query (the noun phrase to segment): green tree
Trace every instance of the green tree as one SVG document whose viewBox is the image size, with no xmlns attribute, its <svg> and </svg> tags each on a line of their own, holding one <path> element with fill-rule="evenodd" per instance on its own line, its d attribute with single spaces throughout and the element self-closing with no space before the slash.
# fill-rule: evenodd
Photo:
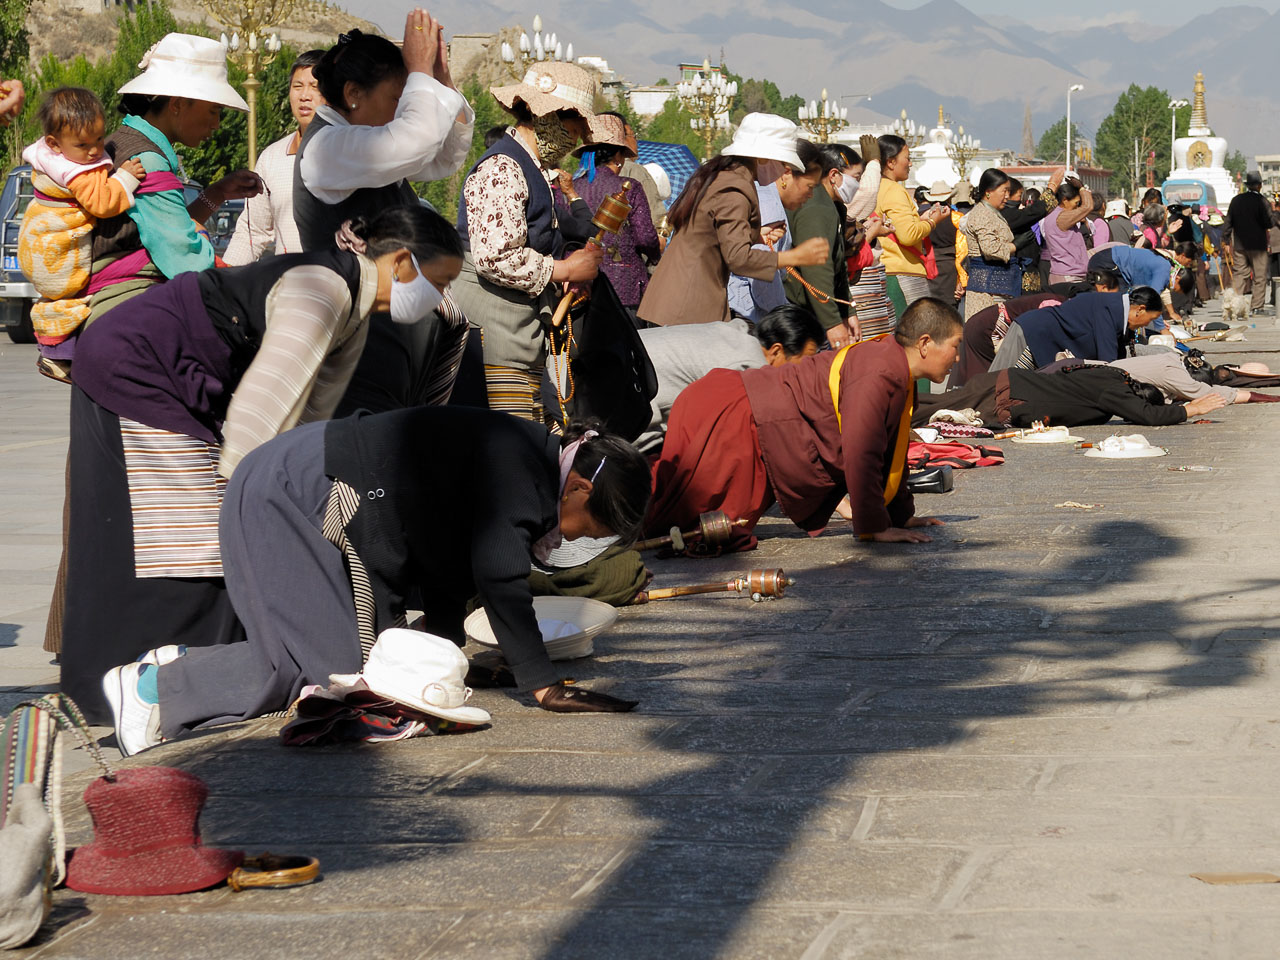
<svg viewBox="0 0 1280 960">
<path fill-rule="evenodd" d="M 31 0 L 0 0 L 0 79 L 17 79 L 28 82 L 27 69 L 29 57 L 29 37 L 26 23 Z M 5 147 L 12 161 L 16 160 L 23 147 L 19 131 L 11 127 L 3 133 Z"/>
<path fill-rule="evenodd" d="M 1046 130 L 1039 140 L 1036 150 L 1036 157 L 1047 162 L 1059 164 L 1063 163 L 1066 153 L 1066 134 L 1067 130 L 1066 117 L 1063 116 Z M 1072 122 L 1072 134 L 1073 142 L 1079 140 L 1082 135 L 1078 124 Z"/>
<path fill-rule="evenodd" d="M 511 118 L 497 103 L 486 87 L 477 78 L 472 77 L 463 84 L 460 91 L 474 109 L 476 118 L 471 146 L 467 157 L 458 172 L 446 179 L 427 183 L 413 183 L 414 190 L 452 223 L 456 221 L 462 185 L 466 175 L 485 152 L 485 136 L 492 127 L 509 125 Z"/>
<path fill-rule="evenodd" d="M 1224 166 L 1231 174 L 1233 178 L 1237 176 L 1242 176 L 1247 172 L 1248 166 L 1248 161 L 1244 154 L 1239 150 L 1235 150 L 1224 158 Z"/>
<path fill-rule="evenodd" d="M 1169 96 L 1166 91 L 1152 86 L 1142 88 L 1133 83 L 1118 99 L 1112 111 L 1098 127 L 1095 155 L 1100 165 L 1113 172 L 1114 194 L 1122 187 L 1137 195 L 1145 183 L 1146 166 L 1149 155 L 1154 153 L 1154 180 L 1158 184 L 1168 177 L 1172 147 Z M 1185 135 L 1190 119 L 1190 106 L 1177 109 L 1176 115 L 1177 136 Z M 1138 162 L 1135 170 L 1135 141 Z"/>
</svg>

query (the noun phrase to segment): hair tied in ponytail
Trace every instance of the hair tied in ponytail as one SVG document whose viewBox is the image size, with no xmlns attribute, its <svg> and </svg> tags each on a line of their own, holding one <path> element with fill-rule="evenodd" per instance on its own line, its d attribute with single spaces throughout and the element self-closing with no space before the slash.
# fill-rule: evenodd
<svg viewBox="0 0 1280 960">
<path fill-rule="evenodd" d="M 352 35 L 345 33 L 340 33 L 338 39 L 338 45 L 344 45 L 350 43 L 352 39 Z"/>
<path fill-rule="evenodd" d="M 365 255 L 367 249 L 367 241 L 356 232 L 357 226 L 363 230 L 364 224 L 363 219 L 359 218 L 355 220 L 346 220 L 335 234 L 335 244 L 339 249 Z"/>
</svg>

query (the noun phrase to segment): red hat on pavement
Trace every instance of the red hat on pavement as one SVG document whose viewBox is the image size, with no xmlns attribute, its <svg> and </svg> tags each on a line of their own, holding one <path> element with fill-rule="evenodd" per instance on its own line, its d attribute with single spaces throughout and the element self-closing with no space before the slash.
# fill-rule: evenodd
<svg viewBox="0 0 1280 960">
<path fill-rule="evenodd" d="M 208 794 L 208 787 L 199 777 L 173 767 L 145 767 L 119 771 L 114 782 L 99 777 L 85 790 L 84 799 L 94 823 L 94 841 L 75 850 L 67 869 L 66 886 L 79 892 L 118 895 L 168 895 L 197 891 L 223 882 L 244 859 L 244 853 L 203 847 L 197 823 Z"/>
</svg>

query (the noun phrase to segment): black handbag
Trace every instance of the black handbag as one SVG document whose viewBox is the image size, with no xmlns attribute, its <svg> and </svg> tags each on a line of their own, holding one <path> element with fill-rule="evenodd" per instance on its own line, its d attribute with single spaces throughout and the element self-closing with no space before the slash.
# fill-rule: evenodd
<svg viewBox="0 0 1280 960">
<path fill-rule="evenodd" d="M 656 373 L 630 316 L 620 302 L 607 277 L 601 272 L 594 281 L 590 298 L 572 308 L 560 328 L 549 333 L 550 354 L 547 362 L 548 370 L 559 389 L 566 417 L 573 419 L 598 418 L 611 431 L 632 442 L 648 427 L 651 417 L 651 402 L 657 391 Z"/>
</svg>

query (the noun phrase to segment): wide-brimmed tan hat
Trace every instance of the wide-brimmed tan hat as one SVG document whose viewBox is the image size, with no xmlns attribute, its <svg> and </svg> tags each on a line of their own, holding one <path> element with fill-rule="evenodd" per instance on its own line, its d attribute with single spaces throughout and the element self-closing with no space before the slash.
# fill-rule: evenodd
<svg viewBox="0 0 1280 960">
<path fill-rule="evenodd" d="M 625 123 L 614 115 L 602 114 L 590 118 L 588 140 L 571 152 L 573 156 L 580 157 L 587 151 L 606 146 L 620 148 L 629 159 L 636 159 L 637 153 L 628 145 L 625 133 Z"/>
<path fill-rule="evenodd" d="M 933 183 L 925 195 L 926 199 L 936 202 L 944 202 L 950 199 L 954 192 L 954 188 L 944 180 L 938 180 Z"/>
<path fill-rule="evenodd" d="M 517 101 L 523 102 L 535 117 L 542 117 L 561 110 L 571 110 L 589 122 L 594 120 L 595 82 L 589 73 L 574 64 L 551 61 L 530 66 L 521 83 L 491 88 L 491 93 L 501 106 L 511 111 Z"/>
<path fill-rule="evenodd" d="M 153 45 L 138 64 L 144 72 L 119 88 L 118 93 L 154 96 L 179 97 L 208 102 L 246 112 L 249 106 L 227 81 L 226 51 L 220 41 L 193 35 L 170 33 Z"/>
</svg>

